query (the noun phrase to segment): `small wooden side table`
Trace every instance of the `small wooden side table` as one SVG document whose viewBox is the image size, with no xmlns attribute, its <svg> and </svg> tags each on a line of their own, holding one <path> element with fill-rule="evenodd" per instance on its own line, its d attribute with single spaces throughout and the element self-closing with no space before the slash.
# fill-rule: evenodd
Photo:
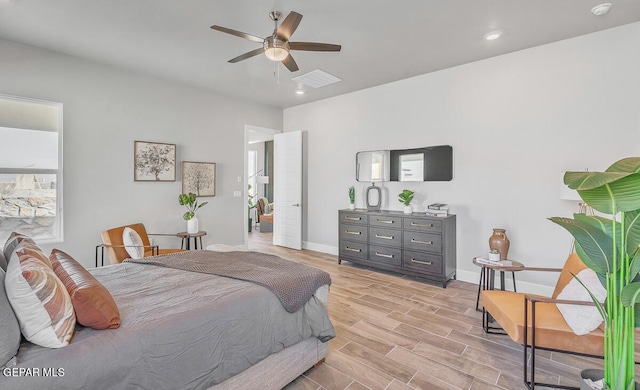
<svg viewBox="0 0 640 390">
<path fill-rule="evenodd" d="M 181 249 L 191 250 L 190 239 L 193 239 L 194 245 L 194 249 L 198 251 L 198 240 L 200 245 L 200 249 L 203 249 L 202 236 L 204 236 L 208 233 L 205 231 L 199 231 L 195 233 L 182 232 L 176 233 L 176 236 L 182 239 Z"/>
<path fill-rule="evenodd" d="M 512 263 L 509 266 L 503 265 L 484 264 L 477 261 L 477 258 L 473 258 L 473 263 L 481 268 L 480 279 L 478 286 L 478 290 L 476 304 L 476 311 L 480 311 L 479 306 L 479 302 L 481 290 L 494 290 L 495 271 L 500 271 L 500 288 L 503 292 L 505 289 L 505 272 L 511 272 L 512 276 L 514 292 L 517 292 L 516 283 L 515 272 L 519 271 L 525 268 L 524 264 L 520 262 L 512 260 L 506 260 Z"/>
</svg>

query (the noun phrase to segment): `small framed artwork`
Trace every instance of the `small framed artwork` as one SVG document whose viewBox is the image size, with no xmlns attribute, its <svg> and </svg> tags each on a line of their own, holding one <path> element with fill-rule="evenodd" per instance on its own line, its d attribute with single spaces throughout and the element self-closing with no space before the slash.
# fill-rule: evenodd
<svg viewBox="0 0 640 390">
<path fill-rule="evenodd" d="M 215 196 L 216 163 L 206 162 L 198 162 L 182 161 L 182 193 L 194 193 L 199 197 L 208 197 Z"/>
<path fill-rule="evenodd" d="M 171 144 L 140 141 L 134 141 L 134 181 L 176 181 L 176 144 Z"/>
</svg>

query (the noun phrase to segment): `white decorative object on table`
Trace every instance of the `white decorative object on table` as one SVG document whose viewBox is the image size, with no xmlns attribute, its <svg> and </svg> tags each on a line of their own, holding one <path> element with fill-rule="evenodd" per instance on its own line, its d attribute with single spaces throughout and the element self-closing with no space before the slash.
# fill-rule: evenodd
<svg viewBox="0 0 640 390">
<path fill-rule="evenodd" d="M 489 260 L 494 261 L 499 261 L 500 259 L 500 253 L 496 250 L 491 250 L 488 255 L 489 259 Z"/>
<path fill-rule="evenodd" d="M 191 219 L 187 220 L 187 231 L 189 234 L 193 234 L 198 232 L 199 230 L 199 222 L 196 216 L 194 215 Z"/>
</svg>

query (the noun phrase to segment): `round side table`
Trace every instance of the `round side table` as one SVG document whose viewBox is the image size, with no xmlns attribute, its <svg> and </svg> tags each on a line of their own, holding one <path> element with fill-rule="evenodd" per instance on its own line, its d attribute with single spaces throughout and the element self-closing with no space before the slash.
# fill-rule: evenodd
<svg viewBox="0 0 640 390">
<path fill-rule="evenodd" d="M 481 290 L 494 290 L 495 271 L 500 271 L 500 288 L 503 292 L 505 289 L 505 272 L 511 272 L 512 276 L 514 292 L 517 292 L 516 283 L 515 272 L 519 271 L 525 268 L 524 264 L 520 262 L 512 260 L 506 260 L 507 264 L 488 264 L 479 262 L 478 258 L 474 258 L 473 263 L 481 268 L 480 279 L 478 285 L 478 290 L 476 302 L 476 311 L 480 311 L 479 306 L 479 302 Z"/>
</svg>

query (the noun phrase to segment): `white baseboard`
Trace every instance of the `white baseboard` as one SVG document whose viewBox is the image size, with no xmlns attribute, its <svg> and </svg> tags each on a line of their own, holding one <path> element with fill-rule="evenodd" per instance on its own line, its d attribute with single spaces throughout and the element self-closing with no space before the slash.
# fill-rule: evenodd
<svg viewBox="0 0 640 390">
<path fill-rule="evenodd" d="M 554 287 L 533 283 L 521 281 L 518 277 L 518 272 L 516 272 L 516 285 L 518 292 L 524 292 L 533 294 L 537 294 L 545 296 L 551 296 L 553 292 Z M 478 284 L 480 277 L 480 272 L 462 270 L 458 269 L 456 278 L 461 281 L 470 282 L 468 283 Z M 512 290 L 513 286 L 510 273 L 507 273 L 505 282 L 507 290 Z M 496 273 L 496 278 L 494 282 L 494 286 L 499 286 L 500 284 L 498 273 Z"/>
<path fill-rule="evenodd" d="M 313 243 L 305 241 L 303 241 L 302 245 L 303 249 L 307 249 L 310 250 L 329 254 L 334 255 L 338 255 L 338 248 L 333 246 L 326 245 Z"/>
<path fill-rule="evenodd" d="M 523 292 L 548 296 L 552 295 L 554 287 L 533 283 L 521 281 L 518 277 L 518 273 L 516 271 L 516 283 L 518 292 Z M 306 249 L 338 256 L 338 247 L 314 243 L 305 241 L 302 246 Z M 478 284 L 480 276 L 480 272 L 478 267 L 478 271 L 457 270 L 456 275 L 457 280 L 471 283 Z M 511 290 L 513 285 L 510 275 L 507 273 L 506 282 L 506 289 Z M 499 277 L 496 278 L 494 286 L 499 286 Z"/>
</svg>

